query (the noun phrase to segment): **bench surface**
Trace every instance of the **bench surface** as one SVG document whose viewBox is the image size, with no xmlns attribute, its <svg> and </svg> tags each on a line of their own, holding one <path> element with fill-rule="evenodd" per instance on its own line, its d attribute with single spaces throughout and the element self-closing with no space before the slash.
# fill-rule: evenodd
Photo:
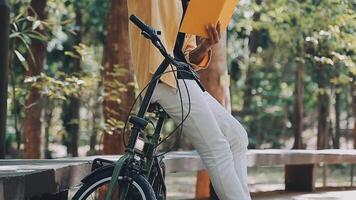
<svg viewBox="0 0 356 200">
<path fill-rule="evenodd" d="M 90 173 L 92 160 L 98 157 L 115 161 L 121 156 L 92 156 L 90 157 L 54 159 L 16 159 L 0 160 L 0 199 L 23 199 L 27 197 L 64 191 L 79 184 L 81 179 Z M 356 163 L 356 150 L 281 150 L 269 149 L 267 150 L 249 150 L 247 154 L 248 166 L 262 166 L 285 165 L 295 165 L 321 163 L 335 164 L 342 163 Z M 197 171 L 205 168 L 196 151 L 182 151 L 180 152 L 169 152 L 165 157 L 166 169 L 168 173 L 187 171 Z"/>
</svg>

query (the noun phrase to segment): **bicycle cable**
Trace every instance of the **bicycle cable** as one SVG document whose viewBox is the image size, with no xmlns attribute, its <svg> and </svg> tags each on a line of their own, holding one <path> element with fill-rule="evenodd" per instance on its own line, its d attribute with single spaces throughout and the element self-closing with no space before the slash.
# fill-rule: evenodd
<svg viewBox="0 0 356 200">
<path fill-rule="evenodd" d="M 159 78 L 164 74 L 171 72 L 173 72 L 177 85 L 180 97 L 181 109 L 182 117 L 182 121 L 178 124 L 176 128 L 157 144 L 154 148 L 155 149 L 161 144 L 174 134 L 176 130 L 180 127 L 181 129 L 179 133 L 180 138 L 183 131 L 183 126 L 184 122 L 190 114 L 191 106 L 190 94 L 188 88 L 186 84 L 185 79 L 182 79 L 186 88 L 188 97 L 189 107 L 187 115 L 184 117 L 183 105 L 183 101 L 177 77 L 174 71 L 176 71 L 179 73 L 183 72 L 184 73 L 189 73 L 188 71 L 184 70 L 173 69 L 172 63 L 170 63 L 171 70 L 169 71 L 164 72 L 151 79 L 144 88 L 143 88 L 135 99 L 133 104 L 130 109 L 125 122 L 122 133 L 122 138 L 124 146 L 126 147 L 125 133 L 128 121 L 129 118 L 133 108 L 137 102 L 137 101 L 142 94 L 152 81 L 156 81 Z M 157 43 L 162 49 L 165 52 L 167 52 L 166 48 L 160 40 L 157 41 Z M 161 156 L 167 153 L 175 147 L 177 143 L 177 140 L 172 147 L 167 151 L 161 154 L 157 155 L 155 155 L 156 157 Z"/>
<path fill-rule="evenodd" d="M 189 91 L 187 90 L 189 102 L 189 107 L 187 115 L 184 117 L 183 118 L 184 114 L 183 100 L 180 87 L 176 76 L 175 74 L 175 79 L 177 83 L 177 87 L 179 92 L 180 101 L 181 109 L 181 121 L 174 130 L 170 133 L 156 145 L 155 149 L 161 144 L 164 142 L 175 133 L 178 128 L 180 128 L 180 130 L 178 134 L 179 139 L 180 138 L 183 131 L 183 128 L 185 120 L 186 120 L 190 113 L 190 98 Z M 154 156 L 158 157 L 161 156 L 167 153 L 173 149 L 177 144 L 178 141 L 176 140 L 174 144 L 165 152 Z M 185 79 L 182 79 L 184 83 L 185 83 Z M 176 73 L 180 73 L 182 72 L 178 72 Z M 172 64 L 171 67 L 172 69 Z"/>
<path fill-rule="evenodd" d="M 128 121 L 131 115 L 132 111 L 138 100 L 141 96 L 142 94 L 150 84 L 151 82 L 155 81 L 161 77 L 162 75 L 173 72 L 177 72 L 190 73 L 185 70 L 181 70 L 177 69 L 176 70 L 172 70 L 166 71 L 152 78 L 146 85 L 139 93 L 135 99 L 132 105 L 129 110 L 129 112 L 126 118 L 124 126 L 122 130 L 122 138 L 124 146 L 126 147 L 126 141 L 125 137 L 126 131 L 125 133 L 128 123 Z M 182 124 L 186 119 L 189 116 L 186 116 L 182 122 L 170 133 L 167 135 L 171 136 Z M 184 78 L 183 80 L 185 85 L 188 93 L 189 101 L 189 113 L 190 111 L 190 100 L 189 89 L 188 91 Z M 161 140 L 166 140 L 165 138 Z M 156 148 L 158 145 L 155 147 Z"/>
<path fill-rule="evenodd" d="M 180 138 L 182 134 L 183 130 L 184 123 L 188 116 L 189 116 L 191 109 L 191 103 L 190 94 L 188 88 L 186 84 L 185 79 L 182 79 L 186 89 L 188 98 L 188 110 L 187 115 L 186 115 L 183 120 L 183 104 L 181 94 L 181 93 L 178 83 L 178 89 L 180 93 L 181 106 L 182 114 L 182 121 L 177 125 L 176 129 L 175 129 L 157 144 L 155 148 L 156 148 L 170 137 L 179 127 L 181 128 L 179 134 L 178 132 L 178 137 Z M 155 155 L 155 157 L 160 157 L 166 154 L 172 150 L 176 145 L 178 141 L 176 140 L 174 144 L 166 151 L 162 153 Z M 184 70 L 183 71 L 187 73 L 189 73 Z"/>
<path fill-rule="evenodd" d="M 172 130 L 170 134 L 167 135 L 169 136 L 165 137 L 168 139 L 176 130 L 182 126 L 183 126 L 182 121 L 183 123 L 190 113 L 190 109 L 188 109 L 188 113 L 187 113 L 186 117 L 182 117 L 184 116 L 184 111 L 182 99 L 183 99 L 181 93 L 180 87 L 178 83 L 178 79 L 175 77 L 177 83 L 177 87 L 179 92 L 180 101 L 181 109 L 181 121 L 173 131 Z M 163 139 L 162 141 L 157 144 L 155 148 L 165 141 L 166 139 Z M 189 99 L 190 97 L 190 95 L 188 94 Z M 185 82 L 185 79 L 182 80 Z M 181 71 L 177 72 L 180 73 L 180 72 Z M 187 91 L 188 92 L 189 94 L 189 91 Z"/>
</svg>

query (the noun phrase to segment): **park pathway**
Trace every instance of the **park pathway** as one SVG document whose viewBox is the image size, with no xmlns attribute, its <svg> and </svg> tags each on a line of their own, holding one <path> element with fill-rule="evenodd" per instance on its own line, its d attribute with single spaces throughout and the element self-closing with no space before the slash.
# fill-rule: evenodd
<svg viewBox="0 0 356 200">
<path fill-rule="evenodd" d="M 277 194 L 265 195 L 262 197 L 254 197 L 253 200 L 355 200 L 356 198 L 356 190 L 353 190 L 349 191 L 333 191 L 327 192 L 327 191 L 312 193 L 306 193 L 308 194 L 302 193 L 297 193 L 281 194 Z"/>
<path fill-rule="evenodd" d="M 351 190 L 353 191 L 339 191 L 325 192 L 307 193 L 309 194 L 302 193 L 298 193 L 278 194 L 274 194 L 264 195 L 260 197 L 255 197 L 251 199 L 254 200 L 355 200 L 356 198 L 356 190 Z M 168 198 L 168 200 L 177 200 L 180 198 Z M 194 199 L 190 199 L 188 200 L 192 200 Z"/>
</svg>

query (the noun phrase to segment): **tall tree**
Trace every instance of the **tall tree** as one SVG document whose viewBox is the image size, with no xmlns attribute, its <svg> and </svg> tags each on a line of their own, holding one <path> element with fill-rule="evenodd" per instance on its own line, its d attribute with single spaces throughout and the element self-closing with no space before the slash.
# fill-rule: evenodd
<svg viewBox="0 0 356 200">
<path fill-rule="evenodd" d="M 327 66 L 326 66 L 322 64 L 317 64 L 317 68 L 318 80 L 318 86 L 319 90 L 318 97 L 318 120 L 317 145 L 317 149 L 323 149 L 328 148 L 329 136 L 329 128 L 330 102 L 330 98 L 327 92 L 327 72 L 325 71 Z"/>
<path fill-rule="evenodd" d="M 335 102 L 334 106 L 335 112 L 335 135 L 333 138 L 333 146 L 335 149 L 339 149 L 340 147 L 341 127 L 340 129 L 341 118 L 340 120 L 341 110 L 341 85 L 338 83 L 336 83 L 335 86 Z M 336 78 L 340 76 L 340 67 L 338 63 L 335 67 Z"/>
<path fill-rule="evenodd" d="M 122 141 L 121 128 L 113 125 L 120 121 L 125 121 L 129 111 L 134 99 L 134 88 L 130 84 L 133 80 L 133 71 L 131 68 L 131 59 L 129 46 L 128 29 L 128 21 L 127 0 L 110 0 L 110 6 L 108 16 L 107 35 L 104 50 L 103 64 L 104 68 L 104 87 L 105 97 L 103 107 L 105 122 L 107 125 L 113 127 L 110 134 L 107 130 L 104 134 L 104 154 L 119 154 L 124 152 L 124 141 Z M 124 91 L 120 91 L 120 83 L 126 84 L 126 88 Z M 126 73 L 118 73 L 118 68 L 126 69 Z"/>
<path fill-rule="evenodd" d="M 252 106 L 253 100 L 253 90 L 255 89 L 253 76 L 255 72 L 255 66 L 251 64 L 250 63 L 247 67 L 244 92 L 243 103 L 244 113 L 251 116 L 255 116 L 253 112 Z M 255 28 L 251 30 L 251 31 L 248 42 L 249 53 L 249 57 L 253 57 L 257 52 L 258 47 L 261 45 L 260 42 L 259 38 L 261 35 L 259 30 Z M 260 119 L 256 118 L 257 123 L 253 125 L 251 124 L 249 127 L 249 131 L 255 133 L 257 138 L 257 143 L 261 143 L 262 138 L 264 133 L 260 131 L 259 120 Z M 255 23 L 256 22 L 260 21 L 261 12 L 257 11 L 253 13 L 252 19 Z M 256 5 L 259 6 L 262 4 L 262 0 L 255 0 Z"/>
<path fill-rule="evenodd" d="M 69 141 L 67 147 L 67 151 L 71 156 L 76 157 L 78 156 L 79 131 L 79 120 L 80 100 L 80 96 L 71 96 L 68 103 L 64 104 L 63 122 Z M 75 32 L 74 39 L 74 46 L 78 46 L 82 40 L 82 15 L 81 11 L 80 2 L 73 2 L 74 6 L 75 16 L 75 27 L 74 34 Z M 70 63 L 71 66 L 70 73 L 74 74 L 78 76 L 81 70 L 81 56 L 79 53 L 75 53 L 78 54 L 71 58 Z"/>
<path fill-rule="evenodd" d="M 6 133 L 7 103 L 7 93 L 8 85 L 7 81 L 8 71 L 8 66 L 9 36 L 9 9 L 4 0 L 1 0 L 0 3 L 0 59 L 0 71 L 1 69 L 0 76 L 0 106 L 1 104 L 0 112 L 0 159 L 3 159 L 5 156 L 5 137 Z"/>
<path fill-rule="evenodd" d="M 209 93 L 221 104 L 228 110 L 231 112 L 230 92 L 229 87 L 230 79 L 228 74 L 227 65 L 227 52 L 226 43 L 227 37 L 225 32 L 217 45 L 213 47 L 213 51 L 210 63 L 208 68 L 204 70 L 199 71 L 201 81 L 204 86 Z M 198 172 L 197 176 L 196 193 L 196 198 L 206 198 L 212 196 L 216 196 L 210 184 L 210 180 L 208 174 L 206 170 L 202 170 Z"/>
<path fill-rule="evenodd" d="M 42 99 L 40 91 L 37 87 L 33 86 L 29 90 L 25 102 L 25 117 L 24 122 L 25 152 L 25 158 L 41 158 L 41 121 L 42 103 Z M 28 56 L 28 71 L 26 72 L 26 76 L 38 76 L 41 72 L 45 63 L 46 53 L 46 43 L 42 41 L 37 40 L 33 40 L 30 45 L 30 50 L 33 56 Z M 32 9 L 29 10 L 29 14 L 37 19 L 32 23 L 39 23 L 47 18 L 46 7 L 47 0 L 32 0 L 30 5 Z M 45 33 L 44 26 L 40 25 L 37 28 L 39 33 Z"/>
<path fill-rule="evenodd" d="M 354 75 L 352 84 L 351 88 L 352 104 L 353 117 L 355 118 L 353 119 L 356 119 L 356 76 Z M 356 148 L 356 120 L 355 120 L 354 121 L 353 132 L 354 148 L 355 150 Z"/>
<path fill-rule="evenodd" d="M 44 103 L 43 117 L 44 135 L 44 148 L 43 150 L 45 159 L 51 159 L 52 157 L 51 152 L 49 148 L 50 140 L 49 141 L 50 135 L 50 130 L 53 113 L 54 106 L 50 99 L 46 97 L 45 96 L 43 101 Z"/>
<path fill-rule="evenodd" d="M 294 90 L 295 95 L 294 110 L 293 126 L 294 138 L 294 142 L 293 149 L 299 149 L 303 148 L 302 134 L 303 132 L 303 73 L 304 63 L 301 59 L 297 64 L 295 74 L 296 83 L 295 84 L 295 92 Z M 304 56 L 304 52 L 303 43 L 302 45 L 298 45 L 301 46 L 298 50 L 301 57 L 302 59 Z"/>
<path fill-rule="evenodd" d="M 247 113 L 250 114 L 253 94 L 252 95 L 253 85 L 253 80 L 252 76 L 254 72 L 253 66 L 249 64 L 246 74 L 245 84 L 244 97 L 244 104 L 243 106 L 245 110 L 246 108 Z M 250 34 L 248 42 L 249 52 L 250 50 L 250 55 L 257 53 L 257 50 L 259 46 L 258 38 L 260 37 L 259 30 L 255 29 L 253 29 Z M 259 21 L 260 19 L 260 12 L 255 12 L 252 17 L 253 21 Z M 256 5 L 261 5 L 262 1 L 263 0 L 256 0 Z"/>
</svg>

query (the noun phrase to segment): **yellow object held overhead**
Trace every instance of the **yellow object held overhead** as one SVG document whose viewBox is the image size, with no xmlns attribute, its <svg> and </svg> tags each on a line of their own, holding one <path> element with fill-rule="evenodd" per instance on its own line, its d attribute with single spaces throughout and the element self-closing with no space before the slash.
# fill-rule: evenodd
<svg viewBox="0 0 356 200">
<path fill-rule="evenodd" d="M 230 21 L 234 11 L 239 1 L 240 0 L 190 0 L 190 2 L 182 24 L 180 31 L 191 34 L 201 36 L 207 38 L 208 36 L 205 27 L 212 24 L 216 25 L 219 20 L 221 24 L 221 30 L 226 30 L 227 27 Z"/>
</svg>

